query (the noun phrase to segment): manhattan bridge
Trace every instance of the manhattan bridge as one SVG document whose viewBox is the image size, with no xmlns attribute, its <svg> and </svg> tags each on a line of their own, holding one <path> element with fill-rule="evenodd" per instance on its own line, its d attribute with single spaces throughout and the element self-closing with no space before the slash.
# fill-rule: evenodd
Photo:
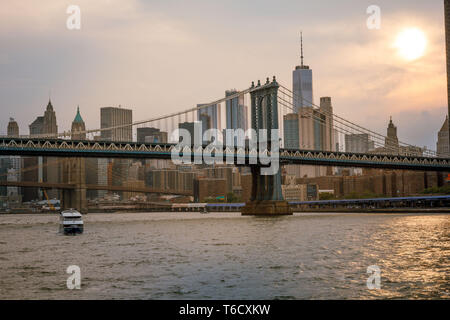
<svg viewBox="0 0 450 320">
<path fill-rule="evenodd" d="M 250 168 L 252 177 L 250 200 L 242 210 L 242 214 L 292 214 L 291 210 L 281 191 L 281 177 L 282 167 L 288 165 L 357 168 L 370 168 L 432 172 L 450 172 L 450 157 L 403 142 L 393 141 L 391 137 L 373 131 L 346 119 L 333 112 L 331 108 L 323 108 L 297 95 L 274 78 L 253 82 L 247 89 L 235 92 L 215 101 L 169 114 L 110 127 L 61 132 L 53 134 L 26 136 L 0 136 L 0 156 L 55 157 L 56 162 L 45 164 L 49 166 L 60 164 L 65 172 L 65 177 L 58 182 L 51 183 L 39 181 L 1 181 L 0 185 L 10 187 L 61 189 L 61 207 L 87 211 L 86 190 L 130 191 L 143 193 L 186 194 L 182 192 L 151 187 L 86 184 L 86 158 L 129 159 L 152 159 L 171 160 L 175 154 L 194 163 L 211 164 L 206 161 L 205 153 L 216 162 L 231 163 Z M 247 144 L 237 145 L 233 141 L 224 143 L 224 137 L 195 144 L 180 144 L 179 137 L 172 134 L 165 143 L 151 142 L 117 141 L 94 139 L 95 136 L 131 128 L 152 127 L 170 133 L 188 123 L 201 122 L 202 132 L 206 129 L 216 129 L 220 132 L 230 127 L 227 123 L 226 103 L 240 98 L 249 107 L 239 120 L 245 129 L 253 129 L 257 139 L 262 129 L 268 129 L 266 148 L 262 149 L 258 146 L 253 148 Z M 343 152 L 339 142 L 346 135 L 369 136 L 374 148 L 369 152 Z M 279 161 L 279 167 L 275 174 L 267 175 L 261 174 L 261 169 L 268 166 L 263 160 L 275 156 Z M 321 132 L 322 141 L 307 143 L 308 132 Z M 214 121 L 200 117 L 203 111 L 206 116 L 211 109 L 215 112 Z M 293 126 L 287 120 L 293 116 L 302 124 Z M 299 140 L 293 143 L 290 135 L 293 128 Z M 298 109 L 298 100 L 308 103 L 308 107 Z M 278 134 L 271 137 L 274 128 Z"/>
</svg>

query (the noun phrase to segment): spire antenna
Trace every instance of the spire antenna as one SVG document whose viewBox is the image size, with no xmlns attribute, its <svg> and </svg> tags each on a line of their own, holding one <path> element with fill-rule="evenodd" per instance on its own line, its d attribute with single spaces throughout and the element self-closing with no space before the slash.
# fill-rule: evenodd
<svg viewBox="0 0 450 320">
<path fill-rule="evenodd" d="M 304 61 L 303 50 L 303 46 L 302 31 L 301 33 L 301 67 L 305 66 L 304 65 Z"/>
</svg>

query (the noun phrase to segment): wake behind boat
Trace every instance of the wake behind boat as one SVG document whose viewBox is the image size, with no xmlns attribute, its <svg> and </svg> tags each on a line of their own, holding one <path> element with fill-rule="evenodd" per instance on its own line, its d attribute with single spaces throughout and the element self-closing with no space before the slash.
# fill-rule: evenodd
<svg viewBox="0 0 450 320">
<path fill-rule="evenodd" d="M 77 211 L 73 209 L 69 209 L 69 210 L 62 211 L 60 215 L 60 223 L 59 232 L 64 234 L 65 235 L 71 235 L 82 234 L 84 230 L 84 224 L 82 220 L 82 214 Z"/>
</svg>

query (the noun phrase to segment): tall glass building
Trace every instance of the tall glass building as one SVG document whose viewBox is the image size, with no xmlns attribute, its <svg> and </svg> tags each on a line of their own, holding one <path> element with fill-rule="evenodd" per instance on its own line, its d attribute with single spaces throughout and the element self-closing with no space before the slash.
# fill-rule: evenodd
<svg viewBox="0 0 450 320">
<path fill-rule="evenodd" d="M 291 149 L 298 149 L 300 148 L 299 141 L 299 117 L 297 113 L 291 113 L 293 114 L 288 114 L 284 116 L 284 148 Z"/>
<path fill-rule="evenodd" d="M 301 62 L 300 66 L 296 66 L 293 72 L 293 91 L 294 95 L 293 100 L 294 108 L 294 112 L 298 113 L 299 108 L 306 107 L 312 107 L 313 102 L 313 97 L 312 70 L 306 65 L 304 65 L 303 46 L 302 32 L 301 35 Z"/>
<path fill-rule="evenodd" d="M 197 113 L 197 120 L 201 122 L 202 126 L 202 137 L 206 131 L 210 129 L 218 129 L 218 110 L 217 105 L 207 106 L 209 107 L 201 108 L 207 104 L 198 104 L 197 107 L 198 108 Z M 203 141 L 203 143 L 209 143 L 211 139 L 206 139 L 201 141 Z"/>
<path fill-rule="evenodd" d="M 232 99 L 226 101 L 226 129 L 243 129 L 245 132 L 248 128 L 247 106 L 245 104 L 244 95 L 240 95 Z M 229 90 L 225 92 L 226 97 L 228 97 L 236 94 L 238 92 L 235 90 Z"/>
<path fill-rule="evenodd" d="M 294 108 L 294 112 L 298 113 L 299 108 L 306 107 L 311 107 L 313 103 L 313 93 L 312 74 L 312 70 L 308 66 L 300 65 L 302 66 L 297 66 L 293 72 L 293 76 Z"/>
</svg>

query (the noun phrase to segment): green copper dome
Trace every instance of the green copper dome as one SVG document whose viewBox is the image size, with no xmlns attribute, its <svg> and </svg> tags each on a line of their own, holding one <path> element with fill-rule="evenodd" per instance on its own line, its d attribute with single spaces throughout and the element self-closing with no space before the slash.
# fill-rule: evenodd
<svg viewBox="0 0 450 320">
<path fill-rule="evenodd" d="M 77 112 L 76 116 L 73 122 L 78 123 L 84 123 L 84 122 L 80 114 L 79 106 L 78 105 Z"/>
</svg>

